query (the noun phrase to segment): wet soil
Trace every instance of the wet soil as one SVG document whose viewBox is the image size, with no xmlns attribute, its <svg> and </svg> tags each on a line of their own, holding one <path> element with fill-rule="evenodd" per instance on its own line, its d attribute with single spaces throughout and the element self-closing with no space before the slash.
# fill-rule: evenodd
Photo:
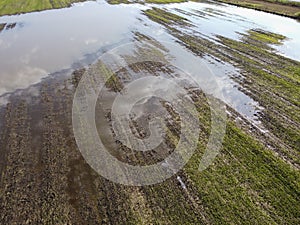
<svg viewBox="0 0 300 225">
<path fill-rule="evenodd" d="M 160 184 L 142 187 L 128 187 L 108 181 L 99 175 L 89 166 L 81 155 L 74 137 L 72 123 L 72 106 L 74 94 L 79 82 L 89 67 L 79 69 L 70 73 L 59 72 L 26 89 L 17 91 L 7 97 L 8 104 L 2 105 L 0 109 L 0 212 L 0 224 L 222 224 L 226 223 L 239 224 L 246 222 L 257 224 L 299 224 L 299 185 L 300 181 L 299 168 L 299 114 L 299 63 L 274 53 L 270 41 L 280 42 L 283 37 L 264 31 L 251 30 L 239 40 L 234 40 L 221 36 L 217 36 L 215 42 L 187 33 L 177 28 L 187 26 L 187 21 L 158 9 L 145 12 L 150 18 L 159 23 L 183 46 L 200 57 L 209 55 L 221 61 L 230 63 L 241 70 L 240 76 L 232 78 L 240 85 L 241 90 L 259 102 L 263 109 L 259 117 L 261 124 L 257 124 L 246 118 L 227 105 L 228 118 L 226 135 L 221 152 L 213 164 L 204 172 L 198 172 L 199 161 L 205 150 L 210 132 L 211 111 L 202 90 L 187 89 L 199 113 L 200 127 L 199 142 L 195 155 L 184 169 L 174 176 Z M 160 161 L 177 146 L 180 132 L 178 114 L 165 102 L 158 99 L 150 99 L 136 108 L 136 114 L 142 109 L 143 113 L 139 118 L 132 117 L 130 131 L 140 138 L 148 137 L 148 114 L 167 111 L 165 142 L 155 150 L 147 153 L 133 152 L 114 139 L 109 108 L 114 98 L 128 82 L 142 76 L 153 76 L 176 77 L 173 67 L 151 62 L 135 63 L 117 72 L 107 83 L 101 99 L 106 105 L 98 104 L 96 109 L 99 116 L 96 120 L 100 138 L 105 139 L 111 154 L 120 160 L 133 165 L 145 165 Z M 164 52 L 160 43 L 144 34 L 135 34 L 135 39 L 142 43 L 149 42 Z M 150 50 L 140 46 L 135 58 Z M 130 61 L 133 55 L 129 55 L 124 59 Z M 171 20 L 171 25 L 165 22 Z M 265 37 L 272 36 L 271 40 Z"/>
<path fill-rule="evenodd" d="M 234 5 L 253 9 L 257 10 L 271 13 L 283 16 L 292 17 L 290 18 L 300 19 L 300 4 L 296 3 L 293 6 L 292 2 L 290 5 L 287 1 L 287 3 L 281 3 L 279 0 L 278 2 L 274 1 L 254 0 L 245 0 L 241 1 L 229 0 L 218 0 L 221 2 Z"/>
</svg>

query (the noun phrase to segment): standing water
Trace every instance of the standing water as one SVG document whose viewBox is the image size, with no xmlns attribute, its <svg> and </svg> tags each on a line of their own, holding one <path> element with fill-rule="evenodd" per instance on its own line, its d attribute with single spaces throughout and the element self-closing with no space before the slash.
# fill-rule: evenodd
<svg viewBox="0 0 300 225">
<path fill-rule="evenodd" d="M 86 2 L 74 5 L 70 8 L 30 13 L 21 15 L 0 17 L 0 24 L 7 24 L 0 34 L 0 96 L 9 92 L 13 92 L 18 89 L 27 87 L 38 82 L 51 73 L 72 67 L 73 64 L 82 60 L 90 63 L 87 59 L 89 55 L 97 54 L 103 50 L 112 48 L 127 42 L 133 38 L 134 32 L 139 32 L 160 41 L 167 41 L 177 45 L 185 51 L 186 62 L 192 66 L 196 65 L 197 60 L 205 61 L 213 72 L 217 81 L 221 86 L 228 104 L 242 114 L 248 117 L 253 117 L 257 108 L 257 103 L 238 89 L 237 84 L 229 78 L 238 75 L 240 70 L 229 64 L 222 63 L 206 58 L 200 59 L 178 44 L 175 39 L 160 25 L 150 20 L 143 14 L 143 10 L 148 8 L 152 5 L 141 5 L 137 4 L 112 6 L 104 2 Z M 197 33 L 213 40 L 216 34 L 235 39 L 239 39 L 239 34 L 251 29 L 260 28 L 287 36 L 287 40 L 281 45 L 275 47 L 279 53 L 300 61 L 300 23 L 294 20 L 266 13 L 223 4 L 187 2 L 186 3 L 155 6 L 165 8 L 188 19 L 194 26 L 188 32 Z M 176 52 L 171 52 L 176 59 Z"/>
</svg>

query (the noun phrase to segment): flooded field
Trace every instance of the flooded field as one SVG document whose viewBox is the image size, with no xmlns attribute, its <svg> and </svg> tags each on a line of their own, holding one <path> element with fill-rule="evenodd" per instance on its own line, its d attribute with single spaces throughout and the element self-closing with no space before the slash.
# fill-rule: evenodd
<svg viewBox="0 0 300 225">
<path fill-rule="evenodd" d="M 104 51 L 129 42 L 133 36 L 133 32 L 140 32 L 159 41 L 167 41 L 175 44 L 176 40 L 160 26 L 146 18 L 142 11 L 151 6 L 128 5 L 111 6 L 104 2 L 77 3 L 71 8 L 47 11 L 14 16 L 5 16 L 0 18 L 0 24 L 6 24 L 0 35 L 1 79 L 0 95 L 38 83 L 41 79 L 52 73 L 90 63 Z M 251 10 L 220 4 L 188 2 L 184 3 L 161 6 L 179 15 L 184 15 L 194 26 L 187 28 L 186 32 L 214 41 L 217 34 L 237 40 L 241 38 L 241 34 L 255 28 L 266 29 L 275 33 L 282 32 L 287 37 L 281 45 L 275 45 L 274 48 L 281 54 L 296 60 L 300 60 L 300 38 L 300 24 L 294 20 L 260 12 L 259 16 Z M 224 92 L 230 104 L 241 110 L 248 116 L 253 115 L 254 111 L 249 105 L 257 104 L 237 90 L 229 77 L 238 75 L 239 71 L 230 65 L 222 65 L 218 62 L 205 57 L 203 60 L 207 61 L 217 78 L 222 82 L 226 81 L 224 87 Z M 105 21 L 110 17 L 116 18 L 108 23 L 103 23 L 98 21 Z M 187 51 L 187 61 L 194 56 Z M 239 96 L 238 100 L 243 102 L 234 102 L 234 96 Z"/>
<path fill-rule="evenodd" d="M 163 4 L 128 4 L 110 5 L 104 1 L 89 1 L 67 8 L 0 17 L 0 212 L 0 224 L 222 224 L 226 223 L 241 224 L 247 222 L 255 224 L 299 224 L 300 162 L 300 23 L 294 19 L 210 1 Z M 126 186 L 109 180 L 109 174 L 103 177 L 99 175 L 100 164 L 112 167 L 112 161 L 96 158 L 97 151 L 83 151 L 79 148 L 94 143 L 88 122 L 90 118 L 74 121 L 74 116 L 86 110 L 83 106 L 78 110 L 74 104 L 76 97 L 81 101 L 95 94 L 100 96 L 94 105 L 95 111 L 91 120 L 95 123 L 96 136 L 100 138 L 112 156 L 124 164 L 145 166 L 161 162 L 161 177 L 165 173 L 168 179 L 158 184 L 139 176 L 138 182 L 142 180 L 151 185 Z M 210 159 L 205 151 L 209 145 L 218 148 L 218 141 L 211 138 L 215 120 L 222 121 L 226 119 L 217 113 L 214 104 L 221 106 L 227 118 L 223 127 L 219 126 L 216 130 L 222 138 L 222 147 L 212 164 L 204 171 L 198 171 L 202 158 Z M 194 153 L 176 175 L 172 175 L 177 165 L 171 160 L 164 160 L 174 153 L 182 138 L 189 144 L 198 139 Z M 118 123 L 123 114 L 115 118 L 112 113 L 114 108 L 126 112 L 129 103 L 133 105 L 129 114 L 128 127 L 124 130 Z M 179 106 L 187 100 L 192 102 L 185 113 L 188 123 L 184 123 L 179 110 L 163 97 L 176 102 Z M 121 166 L 112 168 L 128 184 L 136 182 L 129 175 L 130 169 Z M 117 98 L 132 92 L 132 99 Z M 154 126 L 158 119 L 164 122 L 164 126 Z M 145 94 L 144 98 L 134 101 L 136 95 Z M 136 87 L 129 84 L 144 78 Z M 137 141 L 126 145 L 128 137 Z M 86 92 L 77 90 L 82 86 L 87 88 Z M 103 86 L 102 92 L 97 92 L 98 85 Z M 161 96 L 148 97 L 147 92 Z M 164 80 L 177 81 L 178 86 Z M 189 149 L 193 145 L 187 145 L 182 149 Z M 105 58 L 106 53 L 113 58 Z M 80 143 L 76 135 L 81 135 Z M 149 151 L 140 150 L 150 147 Z"/>
</svg>

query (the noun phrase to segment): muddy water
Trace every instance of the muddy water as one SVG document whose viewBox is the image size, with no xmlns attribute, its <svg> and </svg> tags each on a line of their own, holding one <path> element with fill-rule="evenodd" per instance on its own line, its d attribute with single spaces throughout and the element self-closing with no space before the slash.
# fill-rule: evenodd
<svg viewBox="0 0 300 225">
<path fill-rule="evenodd" d="M 208 57 L 202 59 L 198 58 L 175 42 L 175 38 L 170 35 L 159 25 L 151 21 L 143 15 L 142 10 L 152 5 L 141 6 L 137 4 L 112 6 L 102 1 L 76 4 L 71 8 L 32 13 L 16 16 L 8 16 L 0 17 L 0 24 L 9 24 L 0 33 L 0 96 L 6 93 L 38 83 L 41 79 L 56 71 L 73 67 L 77 64 L 86 65 L 90 63 L 103 52 L 133 40 L 134 32 L 139 32 L 156 40 L 170 42 L 184 50 L 177 52 L 169 52 L 176 58 L 181 58 L 184 51 L 185 67 L 193 68 L 200 62 L 205 62 L 212 71 L 217 81 L 221 86 L 226 102 L 239 112 L 248 117 L 253 118 L 258 106 L 256 102 L 238 90 L 238 86 L 229 77 L 239 76 L 239 70 L 228 64 L 219 62 Z M 180 4 L 159 5 L 155 7 L 164 7 L 190 20 L 194 26 L 187 31 L 213 40 L 217 34 L 236 39 L 240 38 L 237 32 L 244 32 L 253 28 L 260 28 L 279 33 L 289 37 L 282 46 L 274 46 L 280 53 L 300 61 L 300 23 L 290 19 L 265 13 L 222 4 L 188 2 Z M 6 104 L 7 97 L 0 97 L 0 104 Z M 10 24 L 16 24 L 13 26 L 8 26 Z"/>
</svg>

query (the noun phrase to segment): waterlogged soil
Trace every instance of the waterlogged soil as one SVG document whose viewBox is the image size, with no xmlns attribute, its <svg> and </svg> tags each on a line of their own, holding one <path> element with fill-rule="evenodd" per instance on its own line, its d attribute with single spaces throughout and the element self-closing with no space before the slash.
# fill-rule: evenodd
<svg viewBox="0 0 300 225">
<path fill-rule="evenodd" d="M 199 203 L 190 204 L 186 199 L 187 192 L 182 189 L 176 177 L 169 179 L 162 185 L 138 188 L 119 185 L 104 179 L 91 169 L 82 157 L 78 149 L 73 135 L 71 117 L 73 96 L 79 81 L 86 69 L 75 70 L 71 75 L 54 76 L 38 84 L 9 97 L 10 103 L 1 109 L 2 116 L 1 155 L 1 190 L 0 194 L 1 222 L 5 224 L 13 223 L 54 224 L 122 224 L 126 223 L 141 224 L 149 224 L 156 223 L 160 220 L 167 224 L 172 224 L 176 222 L 185 222 L 196 223 L 202 218 Z M 117 158 L 131 164 L 151 164 L 161 160 L 175 148 L 172 137 L 178 135 L 178 126 L 174 120 L 174 112 L 168 123 L 168 131 L 172 136 L 166 137 L 166 141 L 152 152 L 140 153 L 135 153 L 121 145 L 115 139 L 113 143 L 104 142 L 113 155 Z M 111 112 L 106 110 L 106 106 L 96 108 L 96 114 L 101 114 L 97 121 L 99 128 L 100 137 L 111 131 L 111 119 L 105 116 Z M 122 76 L 108 81 L 101 101 L 109 105 L 112 97 L 118 92 Z M 162 65 L 136 64 L 134 68 L 134 74 L 142 74 L 146 71 L 158 74 L 162 72 Z M 138 131 L 138 135 L 148 135 L 139 128 L 146 128 L 144 119 L 140 124 L 134 123 L 131 129 Z M 144 115 L 153 111 L 151 101 L 146 103 Z M 119 73 L 128 78 L 130 71 L 125 69 Z M 161 101 L 154 101 L 161 108 L 169 109 Z M 170 71 L 164 69 L 165 75 L 172 75 Z M 186 216 L 175 217 L 177 213 L 182 213 Z M 172 209 L 169 213 L 165 213 L 166 209 Z M 175 210 L 173 209 L 175 201 L 177 201 Z"/>
<path fill-rule="evenodd" d="M 159 22 L 164 25 L 169 31 L 173 35 L 178 38 L 181 43 L 199 56 L 210 55 L 217 57 L 220 61 L 228 62 L 242 69 L 240 76 L 232 78 L 241 85 L 240 90 L 253 98 L 265 109 L 259 113 L 260 120 L 263 124 L 278 140 L 278 142 L 284 144 L 285 146 L 283 151 L 287 151 L 283 157 L 291 158 L 291 162 L 295 163 L 299 166 L 299 138 L 300 138 L 298 129 L 299 125 L 299 120 L 298 116 L 299 108 L 299 74 L 300 62 L 283 57 L 275 53 L 272 44 L 277 45 L 286 38 L 281 35 L 261 30 L 250 30 L 245 34 L 240 34 L 241 41 L 234 40 L 220 35 L 216 36 L 216 43 L 204 38 L 186 33 L 184 29 L 178 29 L 162 20 Z M 171 18 L 171 14 L 154 8 L 155 9 L 144 11 L 150 18 L 157 21 L 161 17 Z M 184 17 L 177 25 L 181 26 L 186 20 Z M 178 19 L 178 14 L 173 17 Z"/>
<path fill-rule="evenodd" d="M 197 110 L 198 114 L 192 117 L 198 117 L 200 126 L 199 141 L 195 154 L 182 171 L 160 184 L 141 187 L 130 187 L 114 183 L 100 176 L 87 163 L 78 149 L 73 132 L 72 119 L 72 107 L 74 94 L 82 77 L 92 67 L 88 66 L 60 71 L 25 89 L 15 91 L 1 97 L 0 120 L 0 224 L 222 224 L 226 223 L 239 224 L 247 222 L 253 224 L 300 224 L 299 195 L 300 191 L 299 156 L 300 143 L 299 92 L 300 62 L 279 55 L 274 48 L 285 40 L 286 36 L 260 29 L 251 29 L 244 33 L 239 33 L 239 39 L 233 39 L 226 36 L 216 35 L 214 40 L 205 38 L 200 33 L 186 32 L 195 25 L 189 19 L 163 9 L 154 8 L 144 11 L 145 15 L 160 26 L 180 45 L 196 57 L 219 61 L 224 67 L 229 64 L 241 72 L 230 77 L 238 86 L 240 91 L 259 104 L 255 120 L 242 114 L 237 108 L 227 105 L 227 128 L 221 151 L 212 165 L 206 171 L 198 172 L 199 162 L 205 151 L 210 131 L 211 110 L 203 92 L 188 85 L 185 87 Z M 148 127 L 150 115 L 162 116 L 166 123 L 164 141 L 158 148 L 148 152 L 136 152 L 123 145 L 116 139 L 112 127 L 111 106 L 114 99 L 128 83 L 138 78 L 150 76 L 181 79 L 169 58 L 171 53 L 158 40 L 144 33 L 133 32 L 132 35 L 139 44 L 135 50 L 131 49 L 123 59 L 129 62 L 134 58 L 142 58 L 146 51 L 166 63 L 139 62 L 117 71 L 106 83 L 96 107 L 96 122 L 99 135 L 103 140 L 110 153 L 118 159 L 132 165 L 148 165 L 162 160 L 173 151 L 178 143 L 180 132 L 180 119 L 170 103 L 151 98 L 137 104 L 133 110 L 133 114 L 141 116 L 132 117 L 131 124 L 127 131 L 142 139 L 150 135 Z M 104 65 L 103 80 L 110 74 L 109 65 Z"/>
<path fill-rule="evenodd" d="M 280 15 L 289 17 L 294 18 L 299 20 L 300 18 L 300 6 L 299 2 L 285 1 L 275 1 L 269 0 L 271 1 L 257 0 L 245 0 L 241 1 L 229 0 L 219 0 L 219 2 L 223 2 L 229 4 L 235 5 L 252 9 L 263 11 Z"/>
</svg>

